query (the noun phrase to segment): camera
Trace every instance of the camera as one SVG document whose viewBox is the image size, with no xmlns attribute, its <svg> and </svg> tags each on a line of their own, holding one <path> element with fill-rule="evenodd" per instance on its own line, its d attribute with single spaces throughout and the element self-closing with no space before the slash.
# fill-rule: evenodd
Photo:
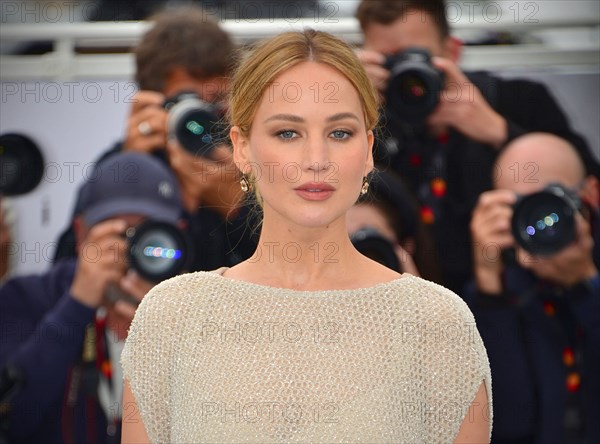
<svg viewBox="0 0 600 444">
<path fill-rule="evenodd" d="M 182 147 L 192 154 L 203 157 L 210 157 L 213 150 L 218 139 L 218 123 L 220 119 L 216 107 L 204 101 L 194 92 L 182 92 L 172 97 L 166 99 L 163 105 L 168 112 L 168 137 L 176 139 Z"/>
<path fill-rule="evenodd" d="M 9 196 L 15 196 L 25 194 L 33 190 L 40 182 L 43 176 L 44 170 L 44 160 L 40 150 L 36 144 L 29 138 L 23 135 L 14 133 L 10 133 L 0 136 L 0 195 Z"/>
<path fill-rule="evenodd" d="M 142 277 L 152 282 L 158 282 L 176 276 L 188 268 L 192 255 L 191 245 L 186 234 L 176 226 L 169 223 L 150 220 L 127 229 L 125 235 L 128 241 L 128 256 L 130 267 Z"/>
<path fill-rule="evenodd" d="M 383 66 L 390 71 L 390 80 L 386 92 L 386 100 L 388 108 L 399 119 L 410 122 L 418 122 L 424 120 L 435 108 L 439 101 L 440 94 L 444 86 L 444 73 L 432 66 L 430 54 L 426 49 L 412 48 L 387 57 Z"/>
<path fill-rule="evenodd" d="M 366 227 L 358 230 L 349 237 L 357 250 L 364 255 L 397 272 L 402 272 L 401 266 L 395 251 L 394 246 L 388 239 L 384 237 L 375 229 L 371 227 Z"/>
<path fill-rule="evenodd" d="M 582 207 L 581 201 L 575 193 L 562 185 L 552 183 L 539 192 L 519 197 L 515 205 L 511 224 L 514 238 L 521 247 L 532 254 L 542 256 L 551 255 L 561 250 L 575 239 L 576 231 L 575 215 Z"/>
</svg>

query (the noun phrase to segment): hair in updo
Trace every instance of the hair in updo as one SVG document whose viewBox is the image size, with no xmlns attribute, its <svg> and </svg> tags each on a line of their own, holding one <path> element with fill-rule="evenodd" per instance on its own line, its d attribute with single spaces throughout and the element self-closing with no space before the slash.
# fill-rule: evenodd
<svg viewBox="0 0 600 444">
<path fill-rule="evenodd" d="M 309 29 L 299 32 L 287 32 L 266 40 L 257 45 L 247 58 L 240 64 L 233 77 L 231 88 L 229 112 L 229 123 L 233 126 L 238 126 L 245 137 L 249 135 L 255 113 L 267 87 L 272 84 L 277 76 L 300 63 L 310 61 L 324 64 L 337 70 L 349 80 L 358 93 L 362 106 L 367 130 L 374 129 L 378 121 L 378 103 L 377 94 L 361 63 L 348 44 L 328 33 Z"/>
</svg>

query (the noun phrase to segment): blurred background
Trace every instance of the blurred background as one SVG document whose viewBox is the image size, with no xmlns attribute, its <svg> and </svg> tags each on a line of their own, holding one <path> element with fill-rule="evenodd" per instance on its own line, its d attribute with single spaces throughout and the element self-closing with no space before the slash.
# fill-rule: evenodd
<svg viewBox="0 0 600 444">
<path fill-rule="evenodd" d="M 127 1 L 1 1 L 0 37 L 0 134 L 17 133 L 27 136 L 38 145 L 44 160 L 41 183 L 30 192 L 2 199 L 12 234 L 12 276 L 47 270 L 56 246 L 47 239 L 55 239 L 69 221 L 77 186 L 86 178 L 99 154 L 123 136 L 125 121 L 137 86 L 132 79 L 134 64 L 130 50 L 149 25 L 143 20 L 162 8 L 193 4 L 204 6 L 207 16 L 219 20 L 241 46 L 285 30 L 311 27 L 331 32 L 358 46 L 362 43 L 359 27 L 353 16 L 358 1 L 293 0 Z M 545 83 L 569 116 L 574 129 L 586 138 L 595 155 L 600 158 L 600 2 L 596 0 L 486 1 L 461 1 L 447 1 L 447 12 L 453 33 L 466 44 L 460 67 L 467 70 L 488 70 L 505 77 L 532 78 Z"/>
</svg>

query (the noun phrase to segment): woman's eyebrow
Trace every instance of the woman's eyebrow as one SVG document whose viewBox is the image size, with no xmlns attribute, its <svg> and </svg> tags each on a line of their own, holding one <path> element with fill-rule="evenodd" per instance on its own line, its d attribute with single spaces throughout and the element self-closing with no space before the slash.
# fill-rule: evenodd
<svg viewBox="0 0 600 444">
<path fill-rule="evenodd" d="M 348 112 L 341 112 L 343 113 L 338 113 L 331 116 L 326 119 L 327 122 L 331 122 L 341 120 L 348 118 L 354 119 L 358 121 L 360 121 L 360 120 L 354 113 Z"/>
<path fill-rule="evenodd" d="M 292 122 L 297 123 L 301 123 L 305 122 L 304 118 L 296 115 L 290 114 L 277 114 L 267 118 L 264 122 L 266 123 L 275 120 L 280 120 Z M 348 112 L 341 112 L 328 117 L 326 119 L 327 122 L 331 122 L 345 119 L 350 118 L 359 121 L 361 120 L 354 113 Z"/>
<path fill-rule="evenodd" d="M 267 118 L 264 122 L 266 123 L 270 121 L 277 120 L 291 121 L 290 122 L 300 123 L 305 122 L 303 118 L 299 116 L 291 114 L 277 114 Z"/>
</svg>

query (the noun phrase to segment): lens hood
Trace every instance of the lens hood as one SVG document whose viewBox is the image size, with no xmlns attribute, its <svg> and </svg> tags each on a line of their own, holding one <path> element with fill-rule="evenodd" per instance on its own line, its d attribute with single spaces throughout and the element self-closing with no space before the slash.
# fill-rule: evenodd
<svg viewBox="0 0 600 444">
<path fill-rule="evenodd" d="M 365 227 L 358 230 L 350 236 L 352 242 L 354 246 L 359 252 L 368 257 L 395 271 L 402 272 L 400 263 L 396 254 L 393 244 L 389 240 L 384 237 L 375 229 L 371 227 Z"/>
<path fill-rule="evenodd" d="M 184 92 L 166 101 L 164 107 L 169 111 L 168 122 L 168 130 L 169 138 L 175 138 L 183 148 L 192 154 L 203 157 L 209 158 L 216 144 L 218 137 L 218 126 L 219 118 L 214 106 L 200 99 L 197 94 L 190 92 Z"/>
<path fill-rule="evenodd" d="M 412 48 L 398 54 L 388 57 L 384 66 L 390 71 L 390 79 L 386 91 L 386 101 L 388 109 L 395 117 L 408 122 L 416 122 L 423 121 L 438 105 L 441 92 L 444 86 L 444 74 L 432 65 L 428 50 Z"/>
<path fill-rule="evenodd" d="M 0 194 L 6 196 L 15 196 L 25 194 L 36 188 L 42 179 L 44 172 L 44 160 L 41 151 L 35 142 L 28 137 L 21 134 L 14 133 L 11 133 L 0 136 Z"/>
<path fill-rule="evenodd" d="M 542 256 L 552 255 L 561 250 L 574 240 L 576 232 L 575 215 L 581 206 L 581 202 L 574 193 L 559 184 L 550 184 L 542 191 L 519 197 L 515 205 L 511 224 L 513 236 L 518 244 L 527 251 L 535 255 Z"/>
<path fill-rule="evenodd" d="M 174 225 L 164 222 L 149 220 L 127 230 L 126 235 L 128 242 L 128 255 L 130 267 L 136 271 L 142 277 L 153 282 L 158 282 L 175 276 L 188 269 L 192 253 L 189 240 L 186 234 Z"/>
</svg>

